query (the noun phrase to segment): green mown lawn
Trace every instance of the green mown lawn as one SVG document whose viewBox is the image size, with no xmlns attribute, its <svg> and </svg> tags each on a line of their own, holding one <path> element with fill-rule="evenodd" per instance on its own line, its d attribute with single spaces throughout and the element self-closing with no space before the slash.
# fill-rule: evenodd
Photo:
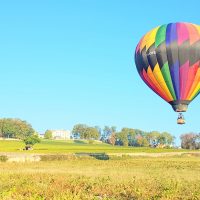
<svg viewBox="0 0 200 200">
<path fill-rule="evenodd" d="M 25 144 L 21 141 L 16 141 L 0 140 L 0 152 L 23 152 L 30 153 L 72 153 L 85 152 L 89 152 L 96 153 L 94 152 L 117 153 L 128 153 L 145 152 L 149 153 L 166 152 L 177 152 L 184 151 L 186 150 L 178 149 L 162 149 L 154 148 L 134 147 L 130 147 L 112 146 L 108 144 L 104 144 L 99 143 L 93 144 L 88 144 L 88 142 L 83 140 L 84 141 L 80 140 L 75 141 L 71 140 L 66 141 L 44 140 L 39 144 L 34 145 L 34 150 L 30 151 L 23 151 L 24 145 Z"/>
</svg>

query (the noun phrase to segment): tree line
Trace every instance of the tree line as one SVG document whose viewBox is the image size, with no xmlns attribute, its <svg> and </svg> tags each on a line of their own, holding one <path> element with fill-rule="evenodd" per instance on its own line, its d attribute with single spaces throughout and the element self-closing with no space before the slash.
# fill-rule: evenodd
<svg viewBox="0 0 200 200">
<path fill-rule="evenodd" d="M 146 132 L 138 129 L 128 128 L 123 128 L 119 131 L 118 132 L 115 126 L 106 126 L 102 128 L 98 126 L 92 127 L 88 126 L 85 124 L 77 124 L 73 126 L 72 132 L 73 138 L 87 139 L 91 140 L 94 139 L 98 139 L 102 141 L 112 145 L 129 146 L 133 146 L 146 147 L 150 146 L 154 147 L 161 146 L 170 147 L 173 143 L 175 138 L 170 133 L 166 132 L 161 132 L 163 133 L 156 131 Z"/>
<path fill-rule="evenodd" d="M 118 132 L 115 126 L 105 126 L 102 128 L 98 126 L 91 127 L 85 124 L 75 124 L 72 130 L 72 138 L 75 139 L 100 140 L 103 142 L 113 145 L 128 146 L 149 147 L 147 146 L 156 147 L 170 147 L 174 142 L 175 137 L 171 134 L 167 132 L 160 132 L 156 131 L 146 132 L 142 130 L 138 129 L 128 128 L 123 128 Z M 30 146 L 36 143 L 40 142 L 38 135 L 34 129 L 33 129 L 32 125 L 25 121 L 20 119 L 6 118 L 2 118 L 0 121 L 0 137 L 7 138 L 14 138 L 19 139 L 25 142 L 25 144 Z M 180 136 L 181 142 L 181 147 L 185 149 L 200 149 L 200 133 L 187 133 Z M 45 139 L 52 139 L 52 133 L 49 129 L 45 133 Z"/>
</svg>

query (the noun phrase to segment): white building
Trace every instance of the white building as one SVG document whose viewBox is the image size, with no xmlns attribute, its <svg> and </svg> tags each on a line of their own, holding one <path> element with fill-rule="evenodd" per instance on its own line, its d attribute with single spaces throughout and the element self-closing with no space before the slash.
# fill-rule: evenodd
<svg viewBox="0 0 200 200">
<path fill-rule="evenodd" d="M 38 133 L 39 138 L 43 138 L 42 139 L 44 138 L 44 134 L 40 133 L 39 135 Z"/>
<path fill-rule="evenodd" d="M 52 134 L 52 138 L 55 139 L 62 140 L 66 140 L 70 139 L 70 131 L 68 130 L 51 130 Z"/>
</svg>

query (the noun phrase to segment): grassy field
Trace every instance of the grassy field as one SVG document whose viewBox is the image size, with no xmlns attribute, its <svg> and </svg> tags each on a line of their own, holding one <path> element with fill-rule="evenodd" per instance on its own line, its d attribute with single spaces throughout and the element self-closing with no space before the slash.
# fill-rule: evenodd
<svg viewBox="0 0 200 200">
<path fill-rule="evenodd" d="M 0 200 L 20 200 L 24 199 L 29 200 L 48 200 L 52 199 L 57 200 L 128 200 L 149 200 L 160 199 L 195 200 L 200 199 L 200 157 L 172 157 L 168 158 L 127 158 L 117 160 L 113 159 L 104 161 L 93 158 L 81 159 L 72 159 L 65 161 L 43 161 L 32 163 L 0 163 Z"/>
<path fill-rule="evenodd" d="M 136 148 L 111 146 L 107 144 L 90 144 L 86 141 L 52 141 L 44 140 L 39 144 L 35 145 L 33 151 L 23 151 L 24 144 L 20 141 L 14 141 L 0 140 L 0 155 L 14 153 L 15 156 L 22 155 L 16 153 L 28 153 L 41 154 L 42 161 L 36 162 L 0 162 L 0 199 L 3 200 L 136 200 L 156 200 L 160 199 L 165 200 L 169 199 L 184 200 L 196 200 L 200 199 L 200 154 L 186 153 L 186 150 L 176 149 Z M 136 157 L 126 156 L 118 157 L 114 155 L 109 155 L 108 160 L 101 160 L 97 157 L 89 156 L 76 156 L 67 153 L 81 153 L 79 152 L 102 153 L 139 153 L 151 153 L 174 152 L 183 152 L 185 154 L 168 157 Z"/>
<path fill-rule="evenodd" d="M 36 144 L 33 151 L 26 151 L 26 153 L 77 153 L 84 152 L 103 153 L 101 152 L 108 153 L 124 153 L 145 152 L 149 153 L 164 152 L 177 152 L 184 151 L 186 150 L 178 149 L 167 149 L 147 148 L 130 147 L 110 146 L 112 145 L 98 143 L 94 144 L 88 144 L 88 142 L 79 140 L 75 141 L 71 140 L 67 141 L 62 141 L 42 140 L 41 144 Z M 0 140 L 0 152 L 25 152 L 22 150 L 24 147 L 24 143 L 20 141 L 16 141 Z"/>
</svg>

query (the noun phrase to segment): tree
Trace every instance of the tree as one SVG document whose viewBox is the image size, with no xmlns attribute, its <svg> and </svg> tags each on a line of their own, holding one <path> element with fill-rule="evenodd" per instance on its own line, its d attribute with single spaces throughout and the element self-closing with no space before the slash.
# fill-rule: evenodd
<svg viewBox="0 0 200 200">
<path fill-rule="evenodd" d="M 117 136 L 118 144 L 119 144 L 123 146 L 128 146 L 129 141 L 128 140 L 127 132 L 123 131 L 119 132 L 115 135 Z"/>
<path fill-rule="evenodd" d="M 147 132 L 143 131 L 139 129 L 134 129 L 135 135 L 141 135 L 143 137 L 147 135 Z"/>
<path fill-rule="evenodd" d="M 191 133 L 185 133 L 187 134 L 183 134 L 180 136 L 181 142 L 181 147 L 185 149 L 198 149 L 200 145 L 199 144 L 199 134 Z"/>
<path fill-rule="evenodd" d="M 168 146 L 173 144 L 174 138 L 171 134 L 167 132 L 162 132 L 164 133 L 161 133 L 158 137 L 159 144 L 168 145 Z"/>
<path fill-rule="evenodd" d="M 156 131 L 153 131 L 149 133 L 148 132 L 147 136 L 146 136 L 149 143 L 152 147 L 154 147 L 158 146 L 159 142 L 159 139 L 160 133 Z"/>
<path fill-rule="evenodd" d="M 98 128 L 92 127 L 90 127 L 84 124 L 78 124 L 74 126 L 72 132 L 74 135 L 74 137 L 80 137 L 82 139 L 98 139 L 99 137 L 99 133 L 97 129 Z"/>
<path fill-rule="evenodd" d="M 116 133 L 116 127 L 114 126 L 108 127 L 110 126 L 104 126 L 103 130 L 103 134 L 101 138 L 101 140 L 106 142 L 106 140 L 107 142 L 112 133 Z"/>
<path fill-rule="evenodd" d="M 3 137 L 3 121 L 4 123 L 3 119 L 0 119 L 0 137 Z"/>
<path fill-rule="evenodd" d="M 146 134 L 146 138 L 151 146 L 154 147 L 158 147 L 156 146 L 161 145 L 162 147 L 164 146 L 168 146 L 172 145 L 175 138 L 176 137 L 173 137 L 170 133 L 166 132 L 161 133 L 157 131 L 152 131 L 152 132 L 144 134 L 145 136 Z"/>
<path fill-rule="evenodd" d="M 195 141 L 196 145 L 196 149 L 200 149 L 200 133 L 196 135 L 196 140 Z"/>
<path fill-rule="evenodd" d="M 94 139 L 98 139 L 99 137 L 99 133 L 96 128 L 92 127 L 86 127 L 83 134 L 83 138 L 86 139 L 91 139 L 89 140 Z"/>
<path fill-rule="evenodd" d="M 145 132 L 143 132 L 137 129 L 136 130 L 131 128 L 122 128 L 121 132 L 117 133 L 117 143 L 124 146 L 148 146 L 148 141 L 141 135 Z"/>
<path fill-rule="evenodd" d="M 108 140 L 108 143 L 114 146 L 116 141 L 116 134 L 114 133 L 112 133 Z"/>
<path fill-rule="evenodd" d="M 84 139 L 84 132 L 85 130 L 88 126 L 84 124 L 78 124 L 74 125 L 72 132 L 72 133 L 74 136 L 74 138 L 78 138 L 81 137 L 79 138 Z"/>
<path fill-rule="evenodd" d="M 93 127 L 96 128 L 97 132 L 98 131 L 100 137 L 102 131 L 100 127 L 98 126 Z"/>
<path fill-rule="evenodd" d="M 18 119 L 6 118 L 2 118 L 4 119 L 0 119 L 0 135 L 3 137 L 10 138 L 14 138 L 23 139 L 27 137 L 32 135 L 35 132 L 31 125 L 25 121 Z"/>
<path fill-rule="evenodd" d="M 52 131 L 50 130 L 46 130 L 44 136 L 45 139 L 52 139 Z"/>
<path fill-rule="evenodd" d="M 135 138 L 136 134 L 134 129 L 130 128 L 122 128 L 121 132 L 122 132 L 126 135 L 127 135 L 128 140 L 128 144 L 131 146 L 134 146 L 135 142 Z"/>
<path fill-rule="evenodd" d="M 141 147 L 145 147 L 149 146 L 149 144 L 148 140 L 144 137 L 140 135 L 137 135 L 136 138 L 136 145 Z"/>
<path fill-rule="evenodd" d="M 32 149 L 33 145 L 37 144 L 35 143 L 40 143 L 41 141 L 39 137 L 38 138 L 38 134 L 35 134 L 27 137 L 23 140 L 25 144 L 26 144 L 25 149 L 26 150 Z"/>
</svg>

